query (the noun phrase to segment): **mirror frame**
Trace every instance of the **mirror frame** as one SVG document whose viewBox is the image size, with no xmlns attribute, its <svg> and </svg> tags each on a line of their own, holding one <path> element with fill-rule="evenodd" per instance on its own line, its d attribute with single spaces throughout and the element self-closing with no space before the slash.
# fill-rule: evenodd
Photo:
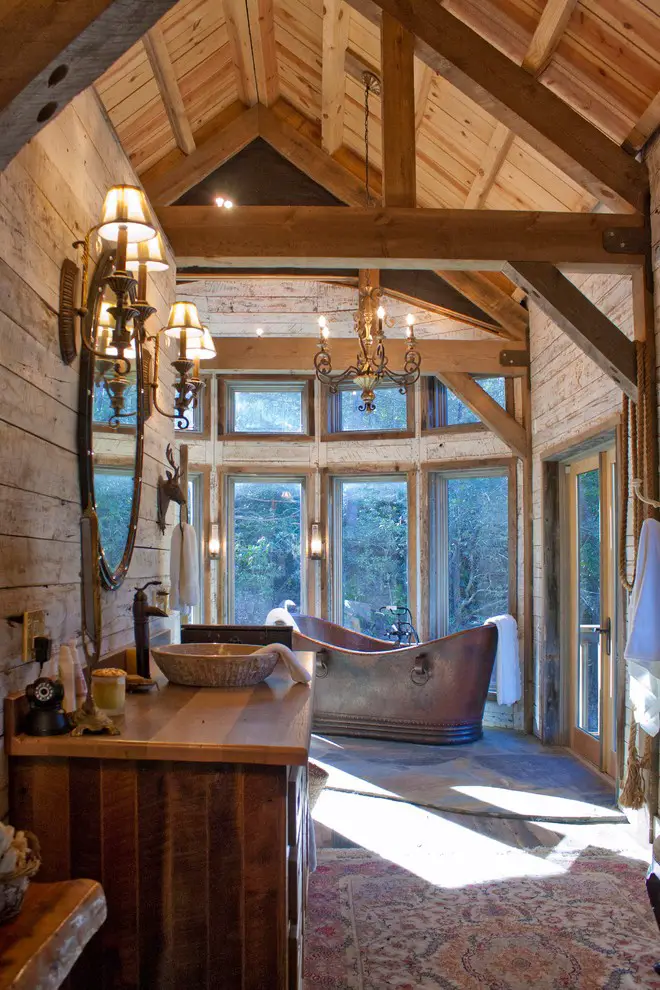
<svg viewBox="0 0 660 990">
<path fill-rule="evenodd" d="M 129 530 L 121 561 L 115 571 L 110 568 L 101 541 L 99 557 L 100 574 L 104 587 L 109 590 L 117 590 L 125 578 L 134 552 L 141 497 L 144 455 L 144 437 L 145 417 L 143 352 L 141 343 L 137 340 L 135 366 L 139 385 L 138 394 L 142 401 L 138 401 L 136 429 L 133 492 Z M 93 412 L 94 378 L 96 357 L 84 345 L 81 350 L 79 381 L 78 432 L 78 453 L 81 502 L 83 512 L 90 504 L 96 509 L 94 484 L 93 429 Z M 101 253 L 90 281 L 88 296 L 88 308 L 83 318 L 88 339 L 95 341 L 94 327 L 102 298 L 103 279 L 112 273 L 114 253 L 107 249 Z"/>
</svg>

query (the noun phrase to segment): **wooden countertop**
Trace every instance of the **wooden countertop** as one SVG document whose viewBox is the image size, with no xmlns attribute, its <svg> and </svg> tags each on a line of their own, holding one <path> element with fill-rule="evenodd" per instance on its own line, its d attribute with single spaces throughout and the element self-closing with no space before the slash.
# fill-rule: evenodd
<svg viewBox="0 0 660 990">
<path fill-rule="evenodd" d="M 0 990 L 53 990 L 61 986 L 86 944 L 106 919 L 106 901 L 101 885 L 93 880 L 77 879 L 58 883 L 31 883 L 26 893 L 22 910 L 18 917 L 0 927 Z"/>
<path fill-rule="evenodd" d="M 120 736 L 99 735 L 35 737 L 12 732 L 20 696 L 12 696 L 6 700 L 6 750 L 11 757 L 76 757 L 137 760 L 178 760 L 194 762 L 241 763 L 275 765 L 304 765 L 307 761 L 311 736 L 312 688 L 305 684 L 293 683 L 281 661 L 267 680 L 251 688 L 192 688 L 173 685 L 159 677 L 160 689 L 148 693 L 127 695 L 125 715 L 115 721 L 122 731 Z M 297 652 L 298 658 L 311 673 L 314 669 L 315 653 Z"/>
</svg>

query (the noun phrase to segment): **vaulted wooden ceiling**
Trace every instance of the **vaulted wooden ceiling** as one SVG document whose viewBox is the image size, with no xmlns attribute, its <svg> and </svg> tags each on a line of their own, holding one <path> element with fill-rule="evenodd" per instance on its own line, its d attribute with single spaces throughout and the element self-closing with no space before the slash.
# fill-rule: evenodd
<svg viewBox="0 0 660 990">
<path fill-rule="evenodd" d="M 357 76 L 364 66 L 380 71 L 380 31 L 376 24 L 339 0 L 221 0 L 180 0 L 145 37 L 131 48 L 95 85 L 127 152 L 140 175 L 189 153 L 218 129 L 256 103 L 270 107 L 335 158 L 351 157 L 360 164 L 364 156 L 363 87 Z M 637 150 L 660 122 L 660 5 L 653 0 L 445 0 L 445 8 L 560 97 L 615 142 Z M 594 196 L 427 65 L 416 59 L 417 202 L 419 206 L 586 211 L 602 208 Z M 381 169 L 380 98 L 370 97 L 370 157 L 377 171 Z"/>
</svg>

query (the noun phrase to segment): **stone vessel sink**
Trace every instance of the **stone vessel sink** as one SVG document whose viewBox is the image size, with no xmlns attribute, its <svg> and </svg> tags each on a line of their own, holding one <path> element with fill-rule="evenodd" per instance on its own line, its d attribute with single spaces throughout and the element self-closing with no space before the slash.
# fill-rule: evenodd
<svg viewBox="0 0 660 990">
<path fill-rule="evenodd" d="M 178 644 L 151 648 L 152 655 L 158 667 L 171 683 L 195 687 L 245 687 L 258 684 L 271 674 L 278 660 L 278 652 L 255 653 L 255 647 L 232 644 Z"/>
</svg>

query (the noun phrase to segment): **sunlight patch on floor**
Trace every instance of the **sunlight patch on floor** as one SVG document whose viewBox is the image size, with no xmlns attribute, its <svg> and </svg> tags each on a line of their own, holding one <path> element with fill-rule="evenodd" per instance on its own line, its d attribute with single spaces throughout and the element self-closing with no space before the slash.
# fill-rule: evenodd
<svg viewBox="0 0 660 990">
<path fill-rule="evenodd" d="M 348 839 L 438 886 L 450 888 L 527 876 L 550 876 L 565 873 L 579 854 L 579 849 L 564 848 L 562 839 L 560 855 L 553 859 L 554 850 L 549 849 L 546 855 L 534 855 L 404 802 L 324 790 L 314 810 L 314 819 Z"/>
<path fill-rule="evenodd" d="M 531 791 L 480 785 L 455 785 L 452 790 L 478 801 L 485 806 L 489 806 L 529 817 L 540 816 L 546 819 L 556 816 L 560 818 L 597 818 L 618 816 L 617 810 L 611 807 L 601 806 L 571 798 L 541 794 Z"/>
</svg>

